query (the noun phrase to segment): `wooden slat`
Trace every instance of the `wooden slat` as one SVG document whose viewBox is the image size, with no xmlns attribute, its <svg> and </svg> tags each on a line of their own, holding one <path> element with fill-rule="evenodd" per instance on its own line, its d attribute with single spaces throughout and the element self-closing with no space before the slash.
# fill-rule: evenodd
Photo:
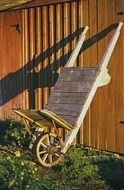
<svg viewBox="0 0 124 190">
<path fill-rule="evenodd" d="M 103 87 L 105 88 L 100 88 L 97 93 L 98 93 L 98 100 L 97 100 L 99 103 L 97 109 L 98 114 L 98 118 L 97 122 L 102 124 L 98 126 L 97 125 L 98 132 L 97 143 L 98 148 L 105 149 L 106 147 L 107 138 L 106 137 L 107 133 L 106 129 L 106 114 L 103 113 L 107 113 L 106 105 L 103 103 L 107 101 L 107 87 Z M 106 7 L 107 9 L 107 0 L 100 0 L 102 1 L 98 1 L 98 13 L 99 17 L 98 24 L 98 32 L 102 31 L 106 26 L 107 22 Z M 107 46 L 107 43 L 106 38 L 103 38 L 102 40 L 98 42 L 98 62 L 100 62 L 105 50 Z M 103 20 L 103 16 L 104 14 L 104 18 Z M 104 97 L 103 95 L 104 93 Z"/>
<path fill-rule="evenodd" d="M 55 86 L 54 90 L 58 92 L 88 92 L 90 89 L 92 85 L 92 82 L 57 82 Z"/>
<path fill-rule="evenodd" d="M 84 14 L 83 7 L 83 1 L 81 1 L 83 0 L 79 1 L 79 22 L 78 20 L 79 24 L 79 29 L 83 28 L 84 26 L 84 17 L 83 19 L 84 15 L 83 12 Z M 78 142 L 81 144 L 83 144 L 83 139 L 84 141 L 83 134 L 84 128 L 82 123 L 82 126 L 80 128 L 78 138 Z M 79 55 L 78 62 L 78 66 L 83 67 L 84 63 L 84 58 L 83 53 L 82 51 Z"/>
<path fill-rule="evenodd" d="M 84 122 L 83 137 L 84 141 L 84 145 L 88 145 L 89 147 L 90 141 L 90 132 L 91 134 L 90 127 L 90 107 L 89 110 L 88 110 L 85 118 L 83 124 Z M 85 27 L 85 25 L 89 26 L 90 25 L 89 20 L 89 0 L 87 1 L 83 1 L 83 23 Z M 83 66 L 86 67 L 91 66 L 90 63 L 89 56 L 90 58 L 89 53 L 89 49 L 88 47 L 89 43 L 87 43 L 87 48 L 83 53 Z M 90 36 L 89 35 L 90 29 L 87 33 L 86 38 L 86 40 L 89 39 Z"/>
<path fill-rule="evenodd" d="M 48 43 L 48 8 L 49 7 L 45 6 L 43 7 L 42 8 L 42 25 L 43 23 L 42 31 L 43 37 L 42 35 L 43 43 L 43 53 L 45 56 L 47 51 L 48 53 L 48 46 L 49 48 Z M 43 61 L 43 69 L 45 74 L 42 77 L 44 78 L 42 79 L 46 81 L 45 84 L 48 84 L 47 69 L 46 69 L 48 65 L 49 62 L 48 57 L 49 56 L 46 56 Z M 43 107 L 45 106 L 48 100 L 49 94 L 49 90 L 48 86 L 45 86 L 43 89 Z"/>
<path fill-rule="evenodd" d="M 64 65 L 66 64 L 69 58 L 69 54 L 71 49 L 70 42 L 69 40 L 71 36 L 71 3 L 64 3 L 62 6 L 62 15 L 63 23 L 62 21 L 63 29 L 63 36 L 64 42 L 63 53 L 63 57 Z M 68 133 L 65 129 L 63 132 L 64 140 L 67 135 Z"/>
<path fill-rule="evenodd" d="M 49 99 L 48 104 L 51 103 L 58 103 L 63 104 L 61 103 L 70 104 L 83 104 L 83 103 L 85 100 L 87 96 L 87 93 L 76 93 L 78 92 L 74 93 L 61 93 L 53 92 Z"/>
<path fill-rule="evenodd" d="M 44 116 L 40 111 L 34 110 L 17 110 L 18 115 L 19 115 L 24 118 L 33 123 L 36 123 L 38 126 L 43 127 L 47 127 L 45 126 L 49 127 L 53 127 L 53 125 L 50 119 L 47 118 L 49 117 Z"/>
<path fill-rule="evenodd" d="M 42 63 L 41 59 L 38 59 L 39 56 L 41 56 L 42 48 L 42 29 L 41 31 L 42 27 L 42 21 L 41 8 L 39 7 L 37 8 L 36 9 L 36 52 L 35 59 L 36 59 L 35 63 L 36 61 L 35 65 L 36 63 L 35 67 L 35 71 L 38 77 L 37 76 L 37 81 L 35 81 L 38 85 L 36 89 L 35 90 L 35 108 L 37 109 L 41 109 L 43 105 L 42 98 L 43 98 L 42 95 L 42 88 L 40 87 L 41 79 Z"/>
<path fill-rule="evenodd" d="M 36 37 L 35 30 L 35 9 L 33 8 L 32 7 L 29 11 L 29 44 L 30 42 L 29 50 L 30 52 L 29 57 L 32 64 L 30 68 L 29 66 L 29 69 L 33 68 L 31 73 L 29 70 L 28 81 L 28 86 L 29 88 L 28 87 L 29 95 L 29 105 L 30 109 L 36 108 L 35 107 L 35 99 L 34 84 L 34 77 L 35 73 L 34 66 L 34 58 L 36 50 L 35 47 L 35 35 Z"/>
<path fill-rule="evenodd" d="M 25 82 L 24 80 L 25 87 L 26 88 L 25 90 L 24 108 L 26 109 L 29 109 L 29 93 L 27 88 L 26 87 L 28 86 L 28 77 L 26 71 L 27 73 L 28 68 L 27 64 L 29 61 L 29 10 L 24 10 L 23 12 L 24 18 L 23 23 L 24 21 L 23 25 L 24 23 L 24 27 L 21 28 L 25 30 L 23 32 L 24 36 L 23 47 L 24 48 L 23 57 L 23 65 L 25 65 L 24 76 L 25 74 L 24 78 Z"/>
<path fill-rule="evenodd" d="M 73 126 L 74 126 L 74 124 L 77 118 L 76 116 L 71 116 L 73 115 L 70 116 L 66 114 L 67 115 L 59 114 L 57 115 L 60 117 Z"/>
<path fill-rule="evenodd" d="M 62 17 L 63 13 L 62 8 L 62 4 L 57 4 L 56 7 L 56 16 L 57 14 L 56 21 L 56 28 L 55 26 L 56 32 L 56 44 L 58 44 L 58 47 L 56 47 L 57 51 L 56 52 L 56 59 L 58 63 L 57 66 L 57 71 L 58 77 L 62 70 L 63 69 L 61 65 L 62 65 L 62 63 L 61 59 L 63 56 L 63 46 L 62 48 L 61 43 L 63 39 L 63 27 L 64 27 L 62 23 L 63 23 L 63 15 Z M 64 132 L 63 134 L 63 129 L 60 128 L 59 131 L 58 130 L 60 136 L 64 139 L 64 134 L 63 136 Z M 53 79 L 56 80 L 56 78 Z"/>
<path fill-rule="evenodd" d="M 52 5 L 50 5 L 49 8 L 49 19 L 48 17 L 49 21 L 49 29 L 48 33 L 49 31 L 48 39 L 49 49 L 52 50 L 50 55 L 49 56 L 49 64 L 52 65 L 53 65 L 56 58 L 55 51 L 53 47 L 54 47 L 56 42 L 55 37 L 56 32 L 55 29 L 55 21 L 54 19 L 55 15 L 55 11 L 56 7 Z M 50 92 L 52 88 L 52 87 L 54 84 L 54 79 L 55 81 L 54 76 L 54 75 L 53 72 L 50 76 L 51 85 Z M 48 66 L 51 68 L 52 68 L 52 66 Z"/>
<path fill-rule="evenodd" d="M 99 103 L 97 97 L 98 99 L 98 91 L 94 97 L 93 102 L 91 104 L 90 121 L 91 125 L 90 126 L 90 132 L 91 130 L 90 137 L 90 145 L 93 147 L 97 147 L 98 132 L 99 122 L 98 124 L 98 119 L 97 115 L 100 114 L 97 112 L 99 112 L 97 108 Z M 97 35 L 98 23 L 96 21 L 98 18 L 97 0 L 94 1 L 90 0 L 89 1 L 89 18 L 90 24 L 89 22 L 90 26 L 89 24 L 90 30 L 90 38 L 91 38 L 96 35 Z M 97 52 L 98 54 L 98 46 L 97 41 L 95 44 L 91 46 L 89 50 L 90 62 L 91 66 L 97 65 L 98 63 Z M 94 9 L 94 14 L 92 14 L 92 12 Z M 89 42 L 92 43 L 92 40 Z"/>
<path fill-rule="evenodd" d="M 49 67 L 52 68 L 54 64 L 54 62 L 56 58 L 56 53 L 53 47 L 55 47 L 56 41 L 56 24 L 54 18 L 55 16 L 56 18 L 56 7 L 52 5 L 50 5 L 49 8 L 49 18 L 48 16 L 49 24 L 49 29 L 48 33 L 49 31 L 48 38 L 49 38 L 48 41 L 50 52 L 51 52 L 49 56 Z M 54 74 L 52 73 L 51 72 L 50 77 L 48 75 L 50 82 L 51 80 L 50 90 L 49 88 L 51 94 L 52 87 L 54 84 Z M 54 131 L 53 127 L 50 131 L 50 132 L 54 132 Z"/>
<path fill-rule="evenodd" d="M 46 104 L 46 109 L 50 111 L 55 112 L 57 114 L 61 114 L 68 115 L 77 116 L 81 110 L 82 109 L 82 105 L 72 104 L 48 104 L 47 106 Z"/>
<path fill-rule="evenodd" d="M 91 82 L 95 80 L 97 71 L 96 68 L 82 68 L 76 67 L 78 68 L 65 68 L 62 74 L 60 74 L 60 76 L 58 80 L 58 81 L 62 82 L 63 81 L 67 81 L 65 82 L 69 81 L 73 82 L 73 81 L 75 82 L 88 81 L 90 82 L 91 80 Z"/>
<path fill-rule="evenodd" d="M 23 25 L 22 30 L 22 63 L 24 67 L 25 64 L 25 10 L 22 10 L 22 27 Z M 26 90 L 24 90 L 22 94 L 23 94 L 23 104 L 22 108 L 25 109 L 26 95 Z M 23 81 L 24 89 L 26 89 L 26 76 L 24 80 L 23 78 Z M 25 73 L 24 71 L 24 75 L 25 77 Z"/>
<path fill-rule="evenodd" d="M 71 4 L 69 3 L 64 3 L 63 8 L 62 12 L 63 10 L 63 18 L 64 16 L 63 20 L 64 18 L 63 23 L 64 27 L 63 28 L 63 35 L 64 33 L 63 38 L 67 39 L 65 40 L 65 44 L 63 50 L 65 51 L 63 51 L 65 58 L 64 62 L 67 63 L 69 57 L 70 47 L 70 43 L 68 41 L 71 33 L 70 28 L 71 21 L 70 18 L 70 8 Z"/>
<path fill-rule="evenodd" d="M 77 20 L 77 2 L 75 1 L 71 3 L 71 18 L 74 18 L 72 19 L 71 20 L 71 32 L 72 34 L 76 32 L 77 30 L 77 23 L 78 25 Z M 75 38 L 74 39 L 71 43 L 71 49 L 73 50 L 75 47 L 77 41 L 77 37 Z M 77 64 L 77 59 L 75 62 L 75 67 Z"/>
<path fill-rule="evenodd" d="M 56 5 L 56 16 L 57 14 L 56 21 L 56 26 L 55 30 L 56 28 L 55 34 L 56 32 L 56 45 L 57 43 L 56 50 L 56 59 L 58 64 L 57 65 L 58 70 L 57 68 L 57 74 L 59 75 L 61 73 L 62 69 L 62 64 L 61 59 L 63 56 L 63 46 L 61 44 L 63 40 L 63 27 L 64 27 L 62 23 L 63 23 L 63 19 L 62 17 L 63 13 L 62 6 L 63 5 L 60 4 Z"/>
<path fill-rule="evenodd" d="M 116 71 L 116 66 L 119 67 L 119 61 L 118 63 L 119 56 L 120 55 L 116 53 L 120 48 L 117 47 L 118 43 L 117 41 L 116 47 L 113 53 L 113 55 L 110 60 L 108 67 L 110 76 L 111 76 L 112 80 L 110 84 L 110 85 L 107 86 L 107 100 L 108 104 L 105 105 L 107 110 L 111 110 L 111 111 L 107 113 L 106 118 L 107 122 L 106 123 L 106 147 L 107 145 L 106 149 L 111 151 L 115 151 L 116 149 L 116 136 L 116 107 L 115 102 L 116 94 L 115 92 L 118 85 L 117 83 L 116 85 L 116 75 L 117 69 Z M 114 23 L 116 19 L 115 7 L 113 6 L 111 6 L 113 4 L 114 5 L 115 1 L 113 0 L 110 2 L 111 1 L 107 1 L 107 6 L 106 10 L 107 18 L 107 22 L 109 25 Z M 111 33 L 107 38 L 107 42 L 109 42 L 110 38 L 113 33 L 112 31 Z M 121 74 L 119 70 L 118 69 L 119 76 L 119 78 Z M 111 137 L 110 139 L 110 135 L 111 133 Z M 111 10 L 110 7 L 109 9 L 110 5 L 111 7 Z M 119 111 L 118 109 L 117 113 Z M 121 39 L 121 36 L 120 37 Z"/>
<path fill-rule="evenodd" d="M 22 110 L 18 112 L 23 113 L 21 114 L 25 115 L 35 121 L 39 121 L 43 119 L 44 118 L 40 115 L 39 115 L 37 111 L 29 110 Z M 17 111 L 18 111 L 18 110 L 17 109 Z"/>
</svg>

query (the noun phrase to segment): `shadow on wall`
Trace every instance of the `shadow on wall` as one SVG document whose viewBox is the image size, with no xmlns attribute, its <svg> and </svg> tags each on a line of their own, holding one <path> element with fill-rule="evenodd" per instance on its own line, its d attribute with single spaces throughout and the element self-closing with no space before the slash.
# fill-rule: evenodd
<svg viewBox="0 0 124 190">
<path fill-rule="evenodd" d="M 23 67 L 15 72 L 14 73 L 10 73 L 0 80 L 0 106 L 4 105 L 6 103 L 27 89 L 29 92 L 29 96 L 36 88 L 53 87 L 57 79 L 58 75 L 57 70 L 61 67 L 65 65 L 71 53 L 71 51 L 64 55 L 64 52 L 63 54 L 60 58 L 56 60 L 51 64 L 49 64 L 43 69 L 38 72 L 35 72 L 35 67 L 40 64 L 47 58 L 49 59 L 51 55 L 56 53 L 57 51 L 65 46 L 69 43 L 74 40 L 75 37 L 79 37 L 84 28 L 80 28 L 72 34 L 71 34 L 67 37 L 63 39 L 58 43 L 57 43 L 52 47 L 43 52 L 39 55 L 35 57 Z M 97 34 L 85 41 L 80 52 L 81 53 L 99 41 L 118 26 L 118 24 L 112 24 Z M 40 79 L 39 81 L 39 77 L 40 75 Z"/>
</svg>

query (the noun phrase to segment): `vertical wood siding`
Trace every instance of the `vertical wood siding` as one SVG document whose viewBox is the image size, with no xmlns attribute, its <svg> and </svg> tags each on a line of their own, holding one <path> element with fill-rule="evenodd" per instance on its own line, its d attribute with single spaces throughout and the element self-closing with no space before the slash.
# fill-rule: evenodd
<svg viewBox="0 0 124 190">
<path fill-rule="evenodd" d="M 123 136 L 124 132 L 124 125 L 122 125 L 118 122 L 121 120 L 123 120 L 124 116 L 124 80 L 124 72 L 123 74 L 124 68 L 124 32 L 124 26 L 122 30 L 122 34 L 120 37 L 119 42 L 117 45 L 116 52 L 115 50 L 116 55 L 116 59 L 113 58 L 115 64 L 116 61 L 115 68 L 115 77 L 114 75 L 115 81 L 115 121 L 114 125 L 115 129 L 116 145 L 116 148 L 118 152 L 124 152 L 124 140 Z M 116 1 L 116 11 L 118 15 L 117 17 L 117 21 L 121 21 L 124 22 L 124 16 L 121 14 L 119 13 L 123 12 L 124 8 L 124 4 L 123 0 L 119 0 L 121 1 Z"/>
<path fill-rule="evenodd" d="M 99 63 L 110 39 L 114 31 L 114 24 L 119 21 L 124 21 L 124 17 L 116 13 L 124 11 L 124 4 L 123 0 L 74 0 L 76 1 L 60 3 L 22 10 L 22 40 L 23 80 L 23 90 L 24 98 L 22 103 L 24 108 L 36 108 L 40 109 L 44 107 L 48 100 L 49 95 L 63 67 L 66 63 L 72 51 L 81 32 L 87 24 L 90 28 L 87 34 L 86 40 L 83 46 L 80 54 L 76 62 L 76 66 L 93 66 Z M 109 72 L 112 77 L 112 82 L 107 86 L 99 88 L 88 111 L 85 119 L 80 130 L 75 143 L 78 143 L 93 147 L 111 151 L 124 153 L 124 126 L 119 123 L 119 121 L 124 119 L 124 91 L 122 90 L 124 87 L 124 63 L 123 59 L 124 41 L 124 29 L 122 29 L 121 35 L 118 43 L 114 51 L 109 64 Z M 64 136 L 68 132 L 60 130 L 59 132 Z"/>
<path fill-rule="evenodd" d="M 12 110 L 13 107 L 20 107 L 22 103 L 22 95 L 20 89 L 22 89 L 22 72 L 20 72 L 21 67 L 22 69 L 21 58 L 21 53 L 20 55 L 21 49 L 21 36 L 20 32 L 16 29 L 15 25 L 17 24 L 21 24 L 21 16 L 19 12 L 15 11 L 10 13 L 6 12 L 0 13 L 0 64 L 0 120 L 5 118 L 9 116 L 11 117 L 13 113 Z"/>
<path fill-rule="evenodd" d="M 76 62 L 76 66 L 93 66 L 99 63 L 110 39 L 114 30 L 111 26 L 118 21 L 117 10 L 124 6 L 123 0 L 121 2 L 117 0 L 79 0 L 81 1 L 76 1 L 52 5 L 43 6 L 26 10 L 23 11 L 23 20 L 26 20 L 23 24 L 23 32 L 24 38 L 23 44 L 24 52 L 23 56 L 24 64 L 29 64 L 28 75 L 26 71 L 26 81 L 28 81 L 28 88 L 26 97 L 26 107 L 31 108 L 43 108 L 47 102 L 50 92 L 54 85 L 63 67 L 66 63 L 72 51 L 81 32 L 86 25 L 90 27 L 82 50 Z M 120 137 L 124 135 L 123 126 L 120 127 L 119 120 L 124 119 L 124 108 L 120 108 L 124 100 L 120 103 L 117 93 L 121 97 L 120 81 L 123 77 L 123 73 L 118 79 L 118 71 L 122 74 L 123 63 L 121 63 L 122 51 L 120 52 L 119 48 L 123 46 L 120 40 L 110 61 L 109 68 L 109 72 L 112 77 L 112 82 L 107 86 L 99 88 L 95 96 L 77 137 L 74 143 L 78 143 L 106 150 L 113 151 L 124 152 L 124 149 L 120 148 L 124 142 Z M 66 135 L 68 132 L 59 130 L 61 134 Z M 121 111 L 121 117 L 117 116 L 120 113 L 119 108 Z M 122 131 L 123 135 L 119 132 Z"/>
</svg>

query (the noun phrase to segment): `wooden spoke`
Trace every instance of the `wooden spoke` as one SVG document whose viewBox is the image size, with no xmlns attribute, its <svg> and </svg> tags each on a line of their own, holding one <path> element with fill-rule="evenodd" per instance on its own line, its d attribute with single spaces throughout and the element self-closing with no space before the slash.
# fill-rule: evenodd
<svg viewBox="0 0 124 190">
<path fill-rule="evenodd" d="M 39 155 L 46 153 L 48 151 L 45 150 L 38 153 L 41 154 Z"/>
<path fill-rule="evenodd" d="M 52 158 L 52 154 L 49 154 L 48 158 L 50 163 L 52 163 L 53 159 Z"/>
<path fill-rule="evenodd" d="M 51 144 L 55 143 L 54 142 L 54 138 L 55 137 L 51 136 L 50 141 Z"/>
<path fill-rule="evenodd" d="M 59 145 L 55 145 L 56 148 L 61 148 L 61 146 Z"/>
<path fill-rule="evenodd" d="M 48 153 L 44 154 L 44 155 L 42 159 L 44 160 L 42 161 L 46 161 L 46 160 L 48 156 Z"/>
<path fill-rule="evenodd" d="M 46 137 L 47 141 L 47 145 L 50 146 L 50 142 L 49 135 L 48 133 Z"/>
<path fill-rule="evenodd" d="M 45 148 L 47 148 L 47 147 L 43 142 L 42 144 L 42 141 L 40 145 Z"/>
<path fill-rule="evenodd" d="M 55 153 L 56 156 L 59 157 L 59 154 Z"/>
<path fill-rule="evenodd" d="M 57 164 L 58 164 L 58 163 L 61 159 L 63 154 L 61 152 L 61 147 L 62 149 L 60 141 L 56 133 L 46 133 L 44 134 L 39 136 L 36 141 L 34 146 L 35 148 L 36 156 L 40 164 L 41 164 L 46 167 L 51 167 Z"/>
</svg>

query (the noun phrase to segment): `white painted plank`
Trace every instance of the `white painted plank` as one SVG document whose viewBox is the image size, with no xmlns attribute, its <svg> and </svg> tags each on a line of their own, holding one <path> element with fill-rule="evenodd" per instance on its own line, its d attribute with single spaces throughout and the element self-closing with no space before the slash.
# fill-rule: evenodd
<svg viewBox="0 0 124 190">
<path fill-rule="evenodd" d="M 122 21 L 121 23 L 120 21 L 119 24 L 110 42 L 109 43 L 107 48 L 104 54 L 100 64 L 100 70 L 103 70 L 107 68 L 108 64 L 109 61 L 114 49 L 117 42 L 118 38 L 120 34 L 120 31 L 123 25 Z"/>
<path fill-rule="evenodd" d="M 87 25 L 84 29 L 84 30 L 80 36 L 79 40 L 78 41 L 75 48 L 74 49 L 70 57 L 65 66 L 66 67 L 74 67 L 75 62 L 79 53 L 85 39 L 87 31 L 88 31 L 89 27 Z"/>
</svg>

